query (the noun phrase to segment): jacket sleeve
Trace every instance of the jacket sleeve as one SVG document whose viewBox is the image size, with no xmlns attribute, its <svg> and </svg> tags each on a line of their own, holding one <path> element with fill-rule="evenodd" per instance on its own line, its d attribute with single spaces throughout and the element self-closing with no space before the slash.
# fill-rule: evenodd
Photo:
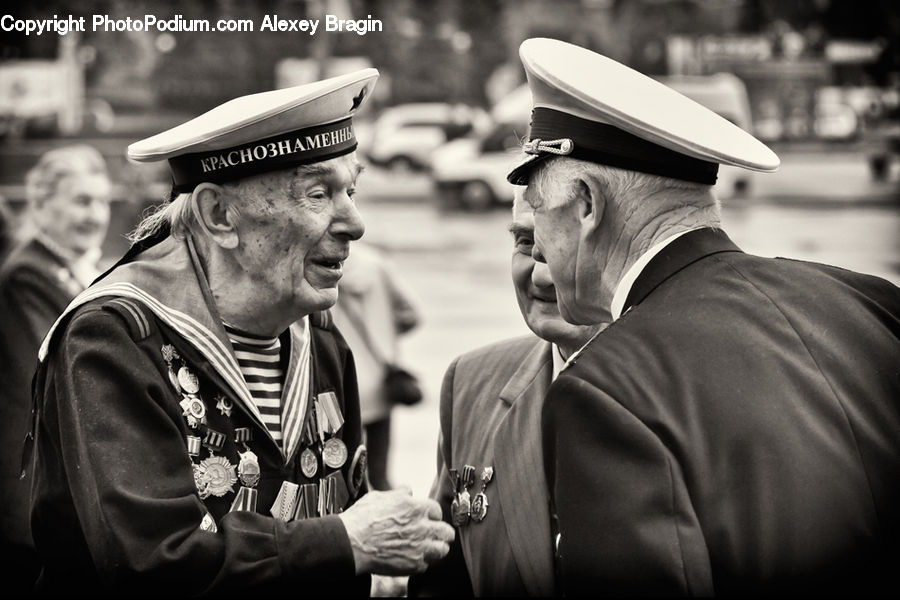
<svg viewBox="0 0 900 600">
<path fill-rule="evenodd" d="M 464 597 L 473 596 L 470 579 L 462 551 L 458 529 L 457 534 L 451 544 L 448 554 L 440 561 L 430 566 L 424 574 L 411 577 L 409 581 L 409 597 L 447 596 Z M 441 390 L 440 409 L 440 432 L 437 451 L 437 464 L 436 475 L 431 487 L 429 496 L 440 504 L 443 520 L 452 525 L 451 505 L 454 493 L 449 472 L 452 459 L 451 449 L 454 376 L 458 362 L 458 358 L 450 366 L 445 374 Z"/>
<path fill-rule="evenodd" d="M 335 516 L 286 523 L 267 516 L 246 512 L 229 513 L 217 523 L 217 532 L 200 527 L 208 511 L 197 495 L 179 406 L 167 398 L 157 369 L 147 352 L 132 340 L 123 321 L 110 312 L 91 308 L 74 316 L 49 362 L 39 434 L 34 514 L 36 544 L 51 553 L 65 540 L 55 527 L 60 498 L 70 494 L 78 529 L 103 586 L 119 590 L 178 590 L 178 594 L 192 594 L 295 581 L 317 583 L 354 578 L 352 550 L 340 519 Z M 60 477 L 67 487 L 58 489 Z"/>
<path fill-rule="evenodd" d="M 704 536 L 688 495 L 679 464 L 653 431 L 604 392 L 582 380 L 563 374 L 551 387 L 543 411 L 545 467 L 559 531 L 558 559 L 561 567 L 561 588 L 566 595 L 593 595 L 599 590 L 612 595 L 713 595 L 711 568 Z"/>
</svg>

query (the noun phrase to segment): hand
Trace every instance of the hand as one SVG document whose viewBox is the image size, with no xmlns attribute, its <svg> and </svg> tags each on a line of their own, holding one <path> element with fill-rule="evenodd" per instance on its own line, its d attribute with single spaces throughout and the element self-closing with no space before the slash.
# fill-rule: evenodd
<svg viewBox="0 0 900 600">
<path fill-rule="evenodd" d="M 357 574 L 367 573 L 387 575 L 405 575 L 423 572 L 429 564 L 445 556 L 449 550 L 449 543 L 456 537 L 453 528 L 441 520 L 440 506 L 434 500 L 413 498 L 409 492 L 396 490 L 385 492 L 369 492 L 347 510 L 339 515 L 343 522 L 352 546 Z"/>
</svg>

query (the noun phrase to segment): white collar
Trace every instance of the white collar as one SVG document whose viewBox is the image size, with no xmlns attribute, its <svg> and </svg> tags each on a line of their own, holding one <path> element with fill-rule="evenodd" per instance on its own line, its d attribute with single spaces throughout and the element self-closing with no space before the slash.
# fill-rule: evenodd
<svg viewBox="0 0 900 600">
<path fill-rule="evenodd" d="M 613 321 L 617 320 L 621 316 L 624 305 L 634 283 L 647 264 L 660 252 L 671 243 L 683 235 L 692 231 L 703 228 L 705 226 L 699 226 L 692 229 L 686 230 L 668 237 L 650 247 L 626 272 L 618 283 L 611 303 L 610 310 Z"/>
<path fill-rule="evenodd" d="M 552 371 L 551 382 L 555 380 L 563 368 L 566 363 L 566 359 L 561 355 L 561 350 L 557 344 L 551 342 Z"/>
</svg>

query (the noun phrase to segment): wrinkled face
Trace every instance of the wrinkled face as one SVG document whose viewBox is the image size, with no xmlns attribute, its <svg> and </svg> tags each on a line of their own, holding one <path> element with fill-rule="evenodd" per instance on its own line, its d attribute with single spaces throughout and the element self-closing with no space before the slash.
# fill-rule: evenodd
<svg viewBox="0 0 900 600">
<path fill-rule="evenodd" d="M 37 225 L 50 239 L 76 254 L 81 255 L 94 248 L 100 247 L 105 239 L 110 219 L 110 203 L 111 185 L 106 175 L 92 174 L 71 174 L 60 180 L 54 195 L 41 203 L 36 212 Z"/>
<path fill-rule="evenodd" d="M 353 198 L 357 179 L 362 167 L 351 154 L 324 162 L 251 178 L 242 185 L 244 195 L 252 196 L 241 211 L 237 224 L 239 243 L 235 256 L 253 283 L 253 294 L 256 300 L 294 318 L 333 306 L 337 299 L 343 264 L 350 252 L 350 242 L 358 239 L 364 234 L 364 225 Z"/>
<path fill-rule="evenodd" d="M 534 210 L 534 246 L 532 250 L 535 260 L 546 265 L 555 284 L 559 312 L 566 321 L 586 326 L 592 322 L 579 313 L 577 302 L 579 289 L 578 273 L 579 261 L 584 261 L 586 257 L 580 256 L 582 248 L 581 239 L 581 226 L 574 202 L 555 204 L 553 198 L 538 198 L 535 186 L 530 183 L 525 191 L 524 197 L 529 204 L 538 208 Z"/>
<path fill-rule="evenodd" d="M 517 199 L 513 211 L 513 221 L 510 227 L 514 240 L 514 248 L 511 267 L 513 281 L 519 306 L 529 328 L 541 338 L 559 345 L 568 353 L 581 346 L 598 329 L 593 326 L 572 325 L 562 318 L 557 302 L 557 292 L 546 263 L 535 261 L 532 255 L 534 247 L 534 212 L 528 204 Z"/>
</svg>

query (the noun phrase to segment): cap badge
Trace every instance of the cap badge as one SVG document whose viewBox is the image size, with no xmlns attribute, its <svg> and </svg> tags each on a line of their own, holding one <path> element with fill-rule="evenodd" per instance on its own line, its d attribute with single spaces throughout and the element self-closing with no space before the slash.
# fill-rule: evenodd
<svg viewBox="0 0 900 600">
<path fill-rule="evenodd" d="M 560 155 L 566 155 L 571 154 L 574 149 L 574 144 L 572 140 L 568 138 L 562 138 L 554 140 L 542 140 L 538 138 L 523 143 L 523 150 L 525 153 L 538 155 L 542 153 L 548 153 Z"/>
</svg>

